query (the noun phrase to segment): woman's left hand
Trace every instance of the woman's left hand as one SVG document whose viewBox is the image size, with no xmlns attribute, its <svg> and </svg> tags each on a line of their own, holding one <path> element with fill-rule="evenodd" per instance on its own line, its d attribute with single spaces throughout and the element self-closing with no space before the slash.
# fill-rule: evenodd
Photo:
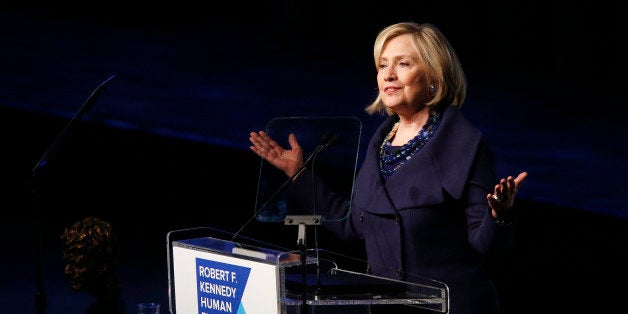
<svg viewBox="0 0 628 314">
<path fill-rule="evenodd" d="M 502 178 L 499 183 L 495 185 L 493 194 L 487 194 L 487 198 L 488 204 L 491 208 L 493 217 L 499 220 L 498 218 L 503 218 L 509 216 L 509 210 L 513 207 L 516 194 L 521 185 L 527 177 L 528 173 L 526 172 L 521 172 L 516 178 L 509 176 L 506 178 Z"/>
</svg>

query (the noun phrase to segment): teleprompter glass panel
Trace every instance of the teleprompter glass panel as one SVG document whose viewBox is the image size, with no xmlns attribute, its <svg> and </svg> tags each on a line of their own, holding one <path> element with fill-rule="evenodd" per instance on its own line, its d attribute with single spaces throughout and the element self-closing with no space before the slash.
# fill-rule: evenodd
<svg viewBox="0 0 628 314">
<path fill-rule="evenodd" d="M 303 195 L 298 202 L 288 201 L 287 192 L 294 187 L 293 178 L 289 177 L 264 160 L 261 161 L 255 211 L 255 216 L 259 221 L 270 222 L 282 222 L 287 215 L 322 215 L 322 219 L 333 220 L 340 220 L 345 218 L 350 208 L 353 186 L 357 164 L 362 125 L 359 119 L 355 117 L 281 117 L 270 120 L 265 130 L 279 145 L 290 150 L 288 139 L 289 134 L 294 133 L 303 151 L 304 165 L 298 176 L 312 176 L 316 178 L 313 184 L 299 194 Z M 328 188 L 346 197 L 347 201 L 347 211 L 341 213 L 327 214 L 314 200 L 315 189 Z"/>
</svg>

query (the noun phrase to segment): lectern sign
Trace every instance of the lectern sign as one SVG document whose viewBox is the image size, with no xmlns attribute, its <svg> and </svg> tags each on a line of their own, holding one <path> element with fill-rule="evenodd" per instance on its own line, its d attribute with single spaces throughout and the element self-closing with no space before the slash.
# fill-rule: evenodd
<svg viewBox="0 0 628 314">
<path fill-rule="evenodd" d="M 175 278 L 176 314 L 221 314 L 225 313 L 244 314 L 276 314 L 281 312 L 279 304 L 279 272 L 277 264 L 268 261 L 242 258 L 235 256 L 222 254 L 206 250 L 200 250 L 189 247 L 173 246 L 173 265 Z"/>
<path fill-rule="evenodd" d="M 198 296 L 198 310 L 200 314 L 217 312 L 224 313 L 234 313 L 234 309 L 238 309 L 236 313 L 246 313 L 244 307 L 240 311 L 242 295 L 250 273 L 250 268 L 233 265 L 197 258 L 196 261 L 197 268 Z"/>
</svg>

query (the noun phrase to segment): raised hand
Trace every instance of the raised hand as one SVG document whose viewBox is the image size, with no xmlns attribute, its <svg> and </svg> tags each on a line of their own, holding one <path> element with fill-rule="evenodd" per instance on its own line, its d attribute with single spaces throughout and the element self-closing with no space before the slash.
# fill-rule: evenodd
<svg viewBox="0 0 628 314">
<path fill-rule="evenodd" d="M 289 134 L 288 140 L 290 145 L 290 149 L 283 148 L 264 131 L 260 131 L 256 132 L 251 132 L 249 140 L 253 144 L 249 148 L 259 156 L 271 164 L 291 177 L 297 172 L 303 163 L 303 151 L 293 133 Z"/>
</svg>

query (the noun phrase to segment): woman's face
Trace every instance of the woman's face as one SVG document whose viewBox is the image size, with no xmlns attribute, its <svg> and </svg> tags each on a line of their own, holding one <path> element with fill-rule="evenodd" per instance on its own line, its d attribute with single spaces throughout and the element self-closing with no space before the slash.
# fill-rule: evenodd
<svg viewBox="0 0 628 314">
<path fill-rule="evenodd" d="M 430 98 L 427 68 L 412 43 L 412 35 L 408 34 L 404 34 L 389 40 L 383 47 L 378 68 L 377 79 L 380 96 L 385 106 L 391 109 L 398 114 L 406 111 L 411 113 L 421 108 Z"/>
</svg>

